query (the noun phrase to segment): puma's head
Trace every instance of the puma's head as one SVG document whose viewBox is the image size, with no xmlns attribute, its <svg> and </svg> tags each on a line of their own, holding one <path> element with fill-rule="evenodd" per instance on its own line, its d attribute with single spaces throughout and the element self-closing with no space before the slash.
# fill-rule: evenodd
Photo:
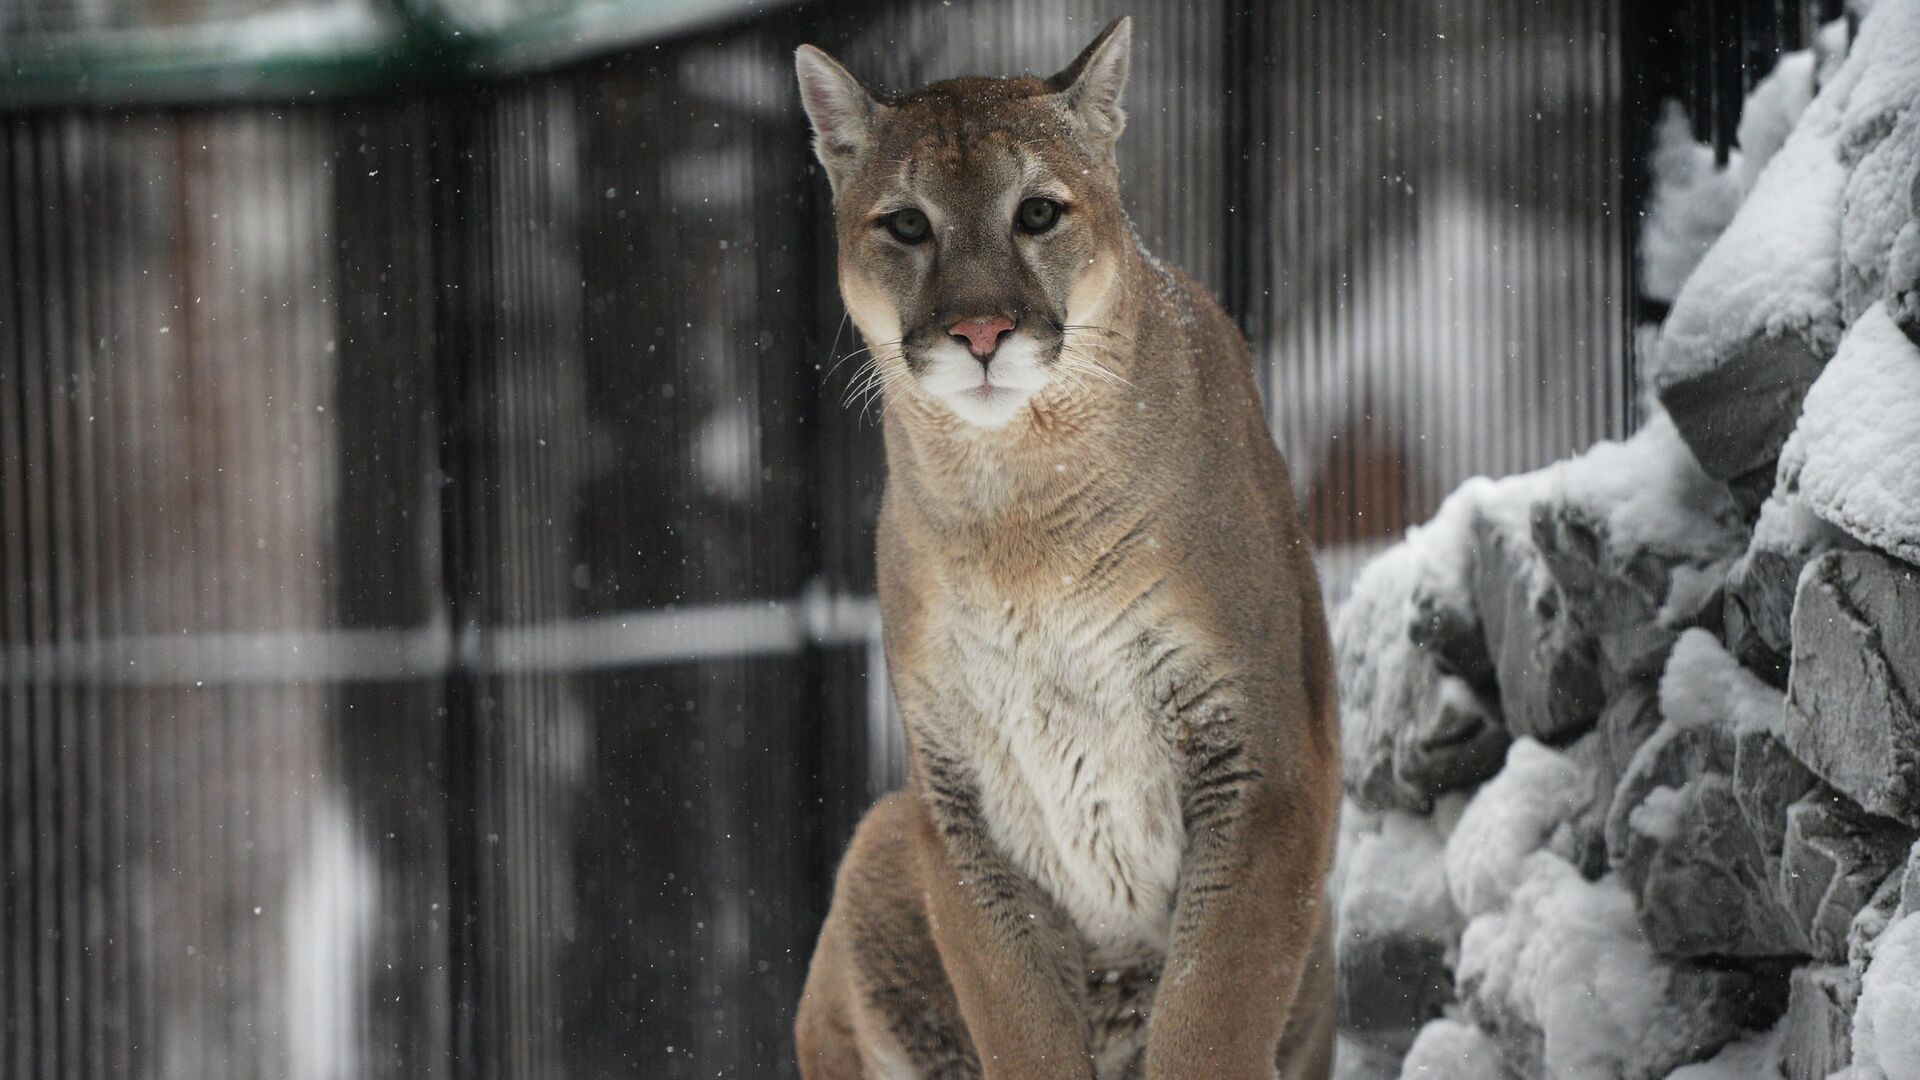
<svg viewBox="0 0 1920 1080">
<path fill-rule="evenodd" d="M 1129 69 L 1130 22 L 1124 17 L 1104 30 L 1070 66 L 1052 78 L 958 79 L 898 97 L 877 96 L 823 51 L 804 45 L 795 54 L 800 90 L 834 194 L 841 293 L 852 318 L 874 353 L 873 377 L 885 393 L 919 394 L 980 428 L 1000 428 L 1022 412 L 1032 397 L 1056 382 L 1064 392 L 1087 384 L 1088 376 L 1109 378 L 1107 314 L 1131 234 L 1121 209 L 1113 151 L 1125 120 L 1119 102 Z"/>
</svg>

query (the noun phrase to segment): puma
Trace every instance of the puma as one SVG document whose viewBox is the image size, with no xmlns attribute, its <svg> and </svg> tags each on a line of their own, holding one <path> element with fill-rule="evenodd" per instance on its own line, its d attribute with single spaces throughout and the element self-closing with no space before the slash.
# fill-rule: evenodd
<svg viewBox="0 0 1920 1080">
<path fill-rule="evenodd" d="M 1332 917 L 1324 897 L 1340 791 L 1334 692 L 1322 597 L 1287 472 L 1264 421 L 1245 340 L 1205 290 L 1144 252 L 1122 209 L 1114 154 L 1129 63 L 1130 22 L 1121 18 L 1053 78 L 957 79 L 897 97 L 878 96 L 818 48 L 800 47 L 796 73 L 835 203 L 840 293 L 870 352 L 866 379 L 882 405 L 889 475 L 878 535 L 878 586 L 888 667 L 908 736 L 909 780 L 865 816 L 840 870 L 795 1023 L 804 1077 L 1217 1078 L 1326 1077 L 1333 1049 Z"/>
</svg>

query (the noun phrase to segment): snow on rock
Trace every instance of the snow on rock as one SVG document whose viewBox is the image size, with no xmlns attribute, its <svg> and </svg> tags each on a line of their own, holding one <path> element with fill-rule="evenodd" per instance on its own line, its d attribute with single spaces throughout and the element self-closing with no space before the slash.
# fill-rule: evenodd
<svg viewBox="0 0 1920 1080">
<path fill-rule="evenodd" d="M 1782 1080 L 1780 1061 L 1785 1034 L 1784 1023 L 1766 1031 L 1751 1033 L 1725 1046 L 1710 1060 L 1681 1067 L 1668 1075 L 1667 1080 Z"/>
<path fill-rule="evenodd" d="M 1858 56 L 1850 58 L 1805 109 L 1791 134 L 1761 172 L 1731 224 L 1707 252 L 1676 297 L 1648 372 L 1655 390 L 1710 476 L 1733 481 L 1769 470 L 1797 414 L 1801 399 L 1838 343 L 1843 326 L 1839 294 L 1842 201 L 1849 176 L 1839 152 L 1842 111 L 1862 72 Z"/>
<path fill-rule="evenodd" d="M 1890 3 L 1877 7 L 1862 23 L 1858 46 L 1860 77 L 1848 96 L 1842 117 L 1839 152 L 1851 170 L 1845 196 L 1842 230 L 1842 295 L 1849 321 L 1882 297 L 1886 286 L 1890 251 L 1899 231 L 1912 218 L 1911 183 L 1920 160 L 1920 7 L 1910 3 Z"/>
<path fill-rule="evenodd" d="M 1678 103 L 1670 102 L 1657 129 L 1651 164 L 1653 186 L 1640 243 L 1641 288 L 1650 298 L 1671 303 L 1706 251 L 1732 219 L 1747 191 L 1739 170 L 1716 167 L 1714 147 L 1693 140 L 1690 123 Z"/>
<path fill-rule="evenodd" d="M 1437 1019 L 1423 1027 L 1402 1062 L 1399 1080 L 1504 1080 L 1508 1076 L 1497 1045 L 1489 1035 L 1474 1025 L 1450 1019 Z"/>
<path fill-rule="evenodd" d="M 1580 769 L 1572 759 L 1527 737 L 1514 742 L 1501 772 L 1475 793 L 1445 846 L 1445 875 L 1456 909 L 1470 917 L 1494 910 L 1504 903 L 1520 881 L 1527 857 L 1547 844 L 1561 824 L 1575 816 L 1585 806 L 1586 788 Z"/>
<path fill-rule="evenodd" d="M 1715 971 L 1674 964 L 1657 958 L 1638 930 L 1630 897 L 1612 876 L 1589 883 L 1569 864 L 1549 852 L 1535 852 L 1521 866 L 1521 880 L 1505 908 L 1478 916 L 1469 925 L 1462 940 L 1459 979 L 1469 1013 L 1496 1037 L 1510 1069 L 1518 1075 L 1553 1080 L 1655 1080 L 1733 1040 L 1753 1003 L 1753 977 L 1739 971 Z"/>
<path fill-rule="evenodd" d="M 1411 530 L 1403 543 L 1368 564 L 1335 621 L 1333 635 L 1340 688 L 1344 775 L 1349 793 L 1366 808 L 1426 809 L 1435 794 L 1483 780 L 1497 768 L 1509 739 L 1496 707 L 1488 700 L 1492 679 L 1475 603 L 1467 585 L 1472 563 L 1472 522 L 1480 502 L 1498 491 L 1493 481 L 1471 481 L 1447 500 L 1431 523 Z"/>
<path fill-rule="evenodd" d="M 1688 119 L 1676 103 L 1670 103 L 1656 132 L 1656 144 L 1652 158 L 1653 189 L 1641 240 L 1642 289 L 1650 298 L 1671 302 L 1713 241 L 1727 227 L 1760 171 L 1779 149 L 1814 95 L 1817 59 L 1812 49 L 1783 54 L 1767 77 L 1757 84 L 1744 104 L 1736 135 L 1737 147 L 1724 169 L 1716 166 L 1713 147 L 1692 140 Z"/>
<path fill-rule="evenodd" d="M 1334 1059 L 1331 1080 L 1394 1080 L 1399 1074 L 1400 1056 L 1397 1052 L 1369 1046 L 1340 1034 L 1336 1039 Z"/>
<path fill-rule="evenodd" d="M 1338 1015 L 1340 1032 L 1369 1045 L 1403 1052 L 1420 1028 L 1453 1000 L 1452 953 L 1464 923 L 1451 902 L 1445 874 L 1445 842 L 1435 821 L 1402 812 L 1383 812 L 1371 829 L 1349 838 L 1339 896 L 1337 964 L 1339 975 Z"/>
<path fill-rule="evenodd" d="M 1916 171 L 1909 201 L 1916 219 L 1902 226 L 1889 252 L 1888 265 L 1887 303 L 1889 315 L 1910 341 L 1920 344 L 1920 171 Z"/>
<path fill-rule="evenodd" d="M 1738 789 L 1739 753 L 1744 739 L 1769 738 L 1778 727 L 1782 696 L 1740 666 L 1709 632 L 1693 628 L 1678 640 L 1660 684 L 1661 726 L 1637 751 L 1614 793 L 1606 834 L 1612 862 L 1633 898 L 1643 927 L 1655 949 L 1672 956 L 1771 956 L 1805 951 L 1805 943 L 1782 909 L 1773 883 L 1776 864 L 1765 844 L 1770 834 L 1753 829 Z"/>
<path fill-rule="evenodd" d="M 1854 1018 L 1852 1045 L 1854 1060 L 1850 1080 L 1920 1080 L 1920 915 L 1909 915 L 1884 933 L 1873 961 L 1866 972 Z"/>
<path fill-rule="evenodd" d="M 1626 440 L 1601 442 L 1576 458 L 1551 469 L 1554 483 L 1550 496 L 1533 506 L 1532 536 L 1577 622 L 1596 637 L 1605 669 L 1613 680 L 1656 673 L 1681 624 L 1698 616 L 1724 572 L 1710 569 L 1733 559 L 1746 543 L 1739 512 L 1727 487 L 1704 473 L 1667 414 L 1656 409 L 1639 431 Z"/>
<path fill-rule="evenodd" d="M 1920 348 L 1895 326 L 1884 305 L 1874 304 L 1850 329 L 1832 363 L 1807 393 L 1805 409 L 1781 457 L 1780 486 L 1801 498 L 1814 513 L 1863 542 L 1910 562 L 1920 561 L 1920 454 L 1913 451 L 1920 443 Z"/>
</svg>

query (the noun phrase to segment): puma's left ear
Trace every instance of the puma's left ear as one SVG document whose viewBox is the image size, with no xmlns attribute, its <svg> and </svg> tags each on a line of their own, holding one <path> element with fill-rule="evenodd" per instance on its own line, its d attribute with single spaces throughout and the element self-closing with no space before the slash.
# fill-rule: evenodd
<svg viewBox="0 0 1920 1080">
<path fill-rule="evenodd" d="M 1110 147 L 1124 129 L 1125 115 L 1119 102 L 1129 73 L 1131 30 L 1131 17 L 1123 16 L 1111 24 L 1064 70 L 1048 81 L 1063 97 L 1070 112 L 1080 120 L 1093 140 Z"/>
<path fill-rule="evenodd" d="M 836 187 L 864 158 L 872 140 L 883 106 L 854 75 L 823 51 L 811 45 L 801 45 L 794 56 L 802 102 L 815 132 L 815 151 Z"/>
</svg>

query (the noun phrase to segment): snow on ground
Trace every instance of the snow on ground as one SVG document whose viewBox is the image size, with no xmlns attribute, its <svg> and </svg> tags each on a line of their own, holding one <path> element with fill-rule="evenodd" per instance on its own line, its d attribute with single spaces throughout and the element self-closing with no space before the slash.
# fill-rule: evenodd
<svg viewBox="0 0 1920 1080">
<path fill-rule="evenodd" d="M 1908 561 L 1920 561 L 1920 456 L 1912 449 L 1920 444 L 1920 351 L 1893 322 L 1883 304 L 1874 304 L 1851 327 L 1832 360 L 1808 392 L 1802 415 L 1781 456 L 1781 487 L 1798 494 L 1818 516 L 1863 541 Z"/>
<path fill-rule="evenodd" d="M 1527 737 L 1512 744 L 1503 770 L 1475 793 L 1447 842 L 1445 856 L 1446 879 L 1457 909 L 1471 918 L 1502 906 L 1521 881 L 1528 856 L 1546 844 L 1560 824 L 1576 816 L 1587 804 L 1587 786 L 1581 769 L 1572 759 Z"/>
</svg>

